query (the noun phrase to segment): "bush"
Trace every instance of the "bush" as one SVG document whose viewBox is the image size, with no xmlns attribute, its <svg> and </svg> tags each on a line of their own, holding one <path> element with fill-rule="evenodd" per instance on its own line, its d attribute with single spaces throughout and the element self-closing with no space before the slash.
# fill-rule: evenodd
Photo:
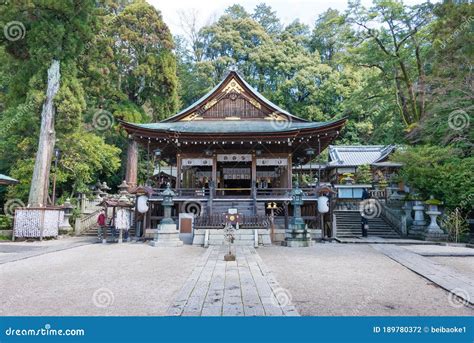
<svg viewBox="0 0 474 343">
<path fill-rule="evenodd" d="M 453 209 L 459 207 L 463 212 L 467 212 L 471 210 L 473 205 L 474 183 L 474 157 L 463 157 L 458 155 L 458 151 L 449 146 L 445 147 L 429 146 L 426 145 L 422 146 L 410 147 L 403 149 L 399 149 L 391 159 L 404 164 L 399 173 L 403 181 L 418 193 L 420 198 L 427 199 L 432 195 L 444 203 L 448 209 Z"/>
<path fill-rule="evenodd" d="M 11 218 L 11 217 L 4 215 L 0 215 L 0 230 L 11 230 L 12 228 L 13 222 Z"/>
</svg>

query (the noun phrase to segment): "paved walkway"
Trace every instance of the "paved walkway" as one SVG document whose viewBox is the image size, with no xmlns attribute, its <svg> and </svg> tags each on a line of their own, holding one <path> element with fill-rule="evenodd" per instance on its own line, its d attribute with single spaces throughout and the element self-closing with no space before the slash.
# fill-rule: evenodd
<svg viewBox="0 0 474 343">
<path fill-rule="evenodd" d="M 400 246 L 392 245 L 382 245 L 374 244 L 372 247 L 409 269 L 431 281 L 455 295 L 461 298 L 467 303 L 474 305 L 474 277 L 469 277 L 449 267 L 436 262 L 420 255 L 410 250 Z"/>
<path fill-rule="evenodd" d="M 221 246 L 219 247 L 209 247 L 176 297 L 174 302 L 168 310 L 167 315 L 176 316 L 299 316 L 297 310 L 291 303 L 290 293 L 279 286 L 272 273 L 265 265 L 253 247 L 236 247 L 236 262 L 224 262 L 224 256 L 227 251 L 227 247 Z"/>
<path fill-rule="evenodd" d="M 0 265 L 3 264 L 29 258 L 50 253 L 56 252 L 90 244 L 97 243 L 97 239 L 92 237 L 69 237 L 64 239 L 27 242 L 0 242 Z"/>
</svg>

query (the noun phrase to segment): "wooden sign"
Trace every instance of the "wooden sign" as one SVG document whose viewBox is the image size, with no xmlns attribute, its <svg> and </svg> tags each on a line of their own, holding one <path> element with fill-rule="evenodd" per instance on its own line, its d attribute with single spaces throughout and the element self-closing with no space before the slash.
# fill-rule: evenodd
<svg viewBox="0 0 474 343">
<path fill-rule="evenodd" d="M 185 158 L 183 159 L 182 160 L 182 166 L 212 166 L 213 162 L 212 163 L 212 158 Z"/>
<path fill-rule="evenodd" d="M 288 165 L 288 159 L 284 158 L 257 158 L 256 162 L 257 166 L 284 166 Z"/>
<path fill-rule="evenodd" d="M 252 160 L 252 155 L 250 154 L 218 154 L 217 157 L 217 161 L 222 162 L 251 162 Z"/>
</svg>

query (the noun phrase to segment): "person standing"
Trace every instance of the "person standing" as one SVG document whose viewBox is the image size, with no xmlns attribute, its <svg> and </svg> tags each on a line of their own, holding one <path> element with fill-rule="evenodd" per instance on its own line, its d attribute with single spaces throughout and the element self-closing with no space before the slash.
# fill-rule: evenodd
<svg viewBox="0 0 474 343">
<path fill-rule="evenodd" d="M 99 227 L 98 231 L 99 233 L 99 240 L 102 240 L 102 243 L 106 243 L 106 238 L 107 222 L 106 224 L 107 218 L 104 210 L 101 210 L 98 217 L 97 222 L 97 223 Z"/>
<path fill-rule="evenodd" d="M 361 225 L 362 237 L 367 237 L 368 235 L 368 220 L 365 216 L 365 212 L 363 211 L 361 214 Z M 362 202 L 364 202 L 370 198 L 370 195 L 366 188 L 363 189 L 361 200 L 362 198 Z M 365 208 L 365 207 L 366 206 L 362 207 Z"/>
</svg>

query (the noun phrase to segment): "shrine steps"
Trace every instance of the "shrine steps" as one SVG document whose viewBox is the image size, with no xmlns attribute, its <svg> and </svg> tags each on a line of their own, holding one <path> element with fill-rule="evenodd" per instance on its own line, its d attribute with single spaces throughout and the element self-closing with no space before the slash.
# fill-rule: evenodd
<svg viewBox="0 0 474 343">
<path fill-rule="evenodd" d="M 265 215 L 265 204 L 262 202 L 256 202 L 256 212 L 254 209 L 254 204 L 252 200 L 236 200 L 230 201 L 228 200 L 214 199 L 212 206 L 212 213 L 227 213 L 229 209 L 237 209 L 237 212 L 244 215 L 251 215 L 255 214 L 260 215 Z"/>
<path fill-rule="evenodd" d="M 362 236 L 361 227 L 361 216 L 359 211 L 335 211 L 337 231 L 336 237 L 341 238 L 345 238 L 358 237 Z M 383 238 L 400 238 L 400 236 L 396 230 L 382 217 L 368 218 L 369 231 L 368 229 L 368 235 L 373 236 L 377 236 Z"/>
</svg>

